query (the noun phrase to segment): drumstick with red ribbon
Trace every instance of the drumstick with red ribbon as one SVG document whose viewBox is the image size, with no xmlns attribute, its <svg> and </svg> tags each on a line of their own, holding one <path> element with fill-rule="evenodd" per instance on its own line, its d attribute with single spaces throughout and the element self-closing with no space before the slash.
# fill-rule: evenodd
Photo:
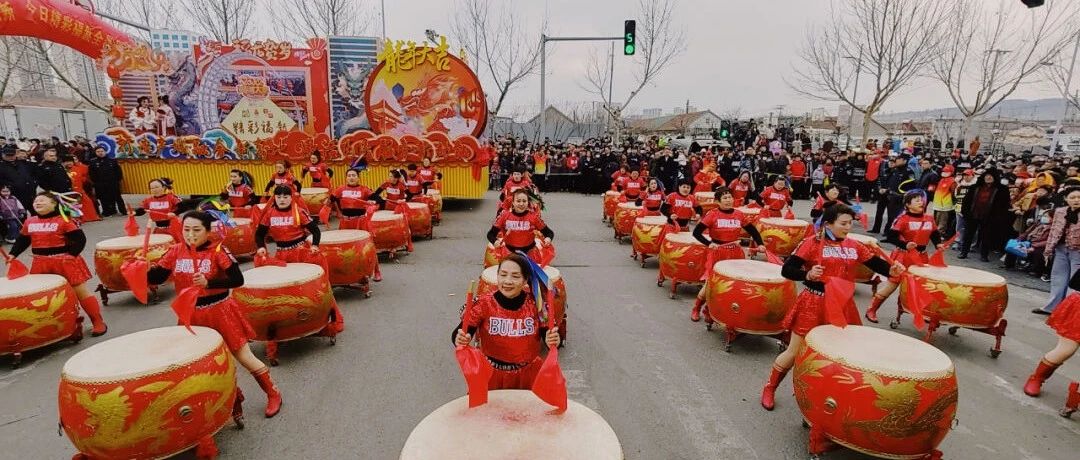
<svg viewBox="0 0 1080 460">
<path fill-rule="evenodd" d="M 487 403 L 488 397 L 488 383 L 494 371 L 492 365 L 479 349 L 470 345 L 456 345 L 455 356 L 467 385 L 468 389 L 469 403 L 470 409 Z M 467 333 L 470 322 L 471 311 L 474 305 L 474 294 L 475 281 L 471 281 L 467 293 L 462 318 L 462 326 L 459 333 Z"/>
<path fill-rule="evenodd" d="M 142 251 L 142 257 L 125 261 L 121 267 L 121 273 L 123 277 L 127 282 L 130 289 L 138 301 L 144 304 L 148 304 L 148 286 L 147 273 L 149 266 L 147 259 L 149 247 L 150 238 L 153 232 L 153 223 L 147 226 L 143 240 Z"/>
<path fill-rule="evenodd" d="M 558 361 L 558 346 L 549 346 L 548 352 L 532 384 L 532 391 L 543 401 L 557 408 L 555 413 L 562 413 L 566 411 L 568 404 L 568 399 L 566 387 L 566 381 Z M 539 283 L 536 276 L 533 276 L 533 283 L 536 294 L 537 309 L 542 312 L 544 308 L 544 295 L 539 292 Z M 549 331 L 554 330 L 556 324 L 553 312 L 549 310 L 547 314 Z M 534 270 L 538 268 L 530 260 L 529 263 Z"/>
<path fill-rule="evenodd" d="M 955 242 L 959 235 L 958 231 L 950 238 L 941 244 L 939 247 L 930 258 L 929 265 L 937 267 L 946 267 L 947 265 L 944 260 L 945 251 Z"/>
<path fill-rule="evenodd" d="M 128 213 L 128 217 L 124 227 L 125 232 L 126 236 L 131 237 L 138 235 L 139 231 L 139 227 L 136 221 L 135 217 L 135 213 L 132 207 L 128 204 L 127 209 Z"/>
<path fill-rule="evenodd" d="M 28 268 L 19 260 L 11 256 L 0 247 L 0 254 L 4 259 L 8 266 L 7 277 L 10 280 L 14 280 L 30 274 Z"/>
</svg>

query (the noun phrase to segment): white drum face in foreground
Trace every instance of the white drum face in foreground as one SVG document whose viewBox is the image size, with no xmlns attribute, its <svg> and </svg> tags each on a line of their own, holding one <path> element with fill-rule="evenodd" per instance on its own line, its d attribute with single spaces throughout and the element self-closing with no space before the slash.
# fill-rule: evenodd
<svg viewBox="0 0 1080 460">
<path fill-rule="evenodd" d="M 467 395 L 441 406 L 423 419 L 410 435 L 402 450 L 400 460 L 515 460 L 519 459 L 584 460 L 623 460 L 623 455 L 617 436 L 604 419 L 588 408 L 574 401 L 569 401 L 567 412 L 558 415 L 548 414 L 552 407 L 538 399 L 530 390 L 499 390 L 489 392 L 489 403 L 469 410 Z"/>
</svg>

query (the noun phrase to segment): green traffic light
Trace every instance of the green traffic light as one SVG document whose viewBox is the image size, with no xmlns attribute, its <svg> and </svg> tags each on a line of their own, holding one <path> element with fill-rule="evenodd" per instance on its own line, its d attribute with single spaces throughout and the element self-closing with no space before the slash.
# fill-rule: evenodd
<svg viewBox="0 0 1080 460">
<path fill-rule="evenodd" d="M 729 131 L 725 129 L 720 132 L 720 136 L 723 138 L 725 138 L 729 137 Z"/>
<path fill-rule="evenodd" d="M 635 46 L 631 44 L 629 44 L 625 46 L 624 50 L 624 54 L 629 55 L 633 55 L 635 52 Z"/>
</svg>

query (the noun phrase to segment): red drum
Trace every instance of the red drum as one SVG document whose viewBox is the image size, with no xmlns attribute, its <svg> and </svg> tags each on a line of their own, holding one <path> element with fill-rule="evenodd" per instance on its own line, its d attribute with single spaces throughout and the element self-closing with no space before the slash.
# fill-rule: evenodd
<svg viewBox="0 0 1080 460">
<path fill-rule="evenodd" d="M 644 214 L 644 208 L 628 201 L 627 203 L 618 203 L 615 212 L 613 226 L 615 234 L 615 238 L 620 239 L 631 235 L 636 219 Z"/>
<path fill-rule="evenodd" d="M 308 210 L 311 216 L 317 216 L 322 207 L 328 202 L 330 194 L 330 190 L 326 188 L 314 187 L 301 188 L 300 195 Z"/>
<path fill-rule="evenodd" d="M 424 237 L 431 239 L 433 235 L 432 217 L 430 209 L 427 204 L 418 202 L 409 202 L 405 204 L 409 207 L 408 221 L 410 232 L 413 237 Z"/>
<path fill-rule="evenodd" d="M 82 338 L 81 318 L 76 305 L 76 295 L 63 276 L 50 274 L 30 274 L 16 280 L 12 280 L 6 277 L 0 278 L 0 356 L 14 354 L 15 364 L 20 363 L 23 352 L 39 348 L 68 339 L 77 342 Z"/>
<path fill-rule="evenodd" d="M 553 267 L 548 266 L 543 268 L 548 277 L 553 288 L 551 293 L 553 305 L 551 307 L 552 313 L 557 320 L 557 324 L 559 328 L 559 334 L 562 340 L 566 341 L 566 319 L 567 293 L 564 281 L 561 278 L 561 274 L 559 270 Z M 477 289 L 477 295 L 484 295 L 493 293 L 498 290 L 497 284 L 498 266 L 492 266 L 484 269 L 480 278 Z"/>
<path fill-rule="evenodd" d="M 334 300 L 327 277 L 321 266 L 305 263 L 289 263 L 286 267 L 264 266 L 244 271 L 245 285 L 234 290 L 232 296 L 255 331 L 257 340 L 287 341 L 304 337 L 318 332 L 326 326 Z"/>
<path fill-rule="evenodd" d="M 427 190 L 428 202 L 432 205 L 432 209 L 431 209 L 433 216 L 440 216 L 443 209 L 443 199 L 439 190 L 431 189 Z"/>
<path fill-rule="evenodd" d="M 712 210 L 718 208 L 719 204 L 715 201 L 715 192 L 696 192 L 694 195 L 698 203 L 702 209 L 702 216 Z"/>
<path fill-rule="evenodd" d="M 555 249 L 554 245 L 547 245 L 539 238 L 535 238 L 535 250 L 538 254 L 541 260 L 535 260 L 533 261 L 542 266 L 548 266 L 555 256 Z M 484 259 L 484 264 L 485 268 L 497 265 L 500 259 L 499 254 L 506 245 L 500 243 L 499 247 L 495 247 L 490 243 L 486 245 Z"/>
<path fill-rule="evenodd" d="M 645 217 L 638 217 L 635 221 L 632 233 L 632 240 L 633 250 L 632 257 L 639 258 L 642 268 L 645 264 L 646 258 L 650 256 L 657 256 L 660 252 L 664 227 L 667 223 L 667 218 L 663 216 L 649 216 Z"/>
<path fill-rule="evenodd" d="M 757 335 L 775 335 L 783 333 L 786 329 L 783 322 L 797 295 L 795 283 L 781 276 L 781 266 L 767 262 L 745 259 L 718 261 L 712 268 L 708 282 L 707 298 L 709 315 L 714 321 L 723 325 L 727 332 L 727 344 L 728 348 L 739 332 Z"/>
<path fill-rule="evenodd" d="M 761 218 L 756 225 L 767 248 L 773 253 L 779 256 L 789 256 L 803 239 L 811 234 L 809 223 L 803 220 L 778 218 Z"/>
<path fill-rule="evenodd" d="M 375 245 L 379 252 L 395 252 L 407 247 L 411 237 L 408 223 L 404 214 L 397 214 L 392 211 L 381 210 L 375 212 L 372 216 L 370 223 L 370 227 L 372 232 Z"/>
<path fill-rule="evenodd" d="M 137 254 L 141 254 L 144 238 L 143 234 L 138 236 L 111 238 L 97 243 L 94 255 L 95 270 L 103 288 L 115 292 L 127 291 L 131 289 L 121 273 L 121 266 L 125 260 L 133 260 Z M 149 254 L 145 254 L 147 262 L 152 264 L 159 260 L 173 243 L 173 238 L 165 234 L 151 234 L 149 242 Z"/>
<path fill-rule="evenodd" d="M 805 347 L 799 351 L 793 371 L 795 396 L 805 419 L 811 425 L 810 452 L 819 455 L 827 446 L 826 438 L 854 450 L 878 457 L 893 459 L 928 459 L 951 429 L 956 411 L 958 391 L 953 363 L 943 352 L 918 340 L 882 329 L 859 326 L 839 327 L 824 325 L 812 329 L 805 337 Z"/>
<path fill-rule="evenodd" d="M 603 196 L 603 216 L 604 220 L 612 220 L 614 217 L 621 193 L 613 190 L 608 190 Z"/>
<path fill-rule="evenodd" d="M 744 206 L 736 208 L 747 218 L 747 222 L 755 226 L 756 227 L 760 218 L 761 208 L 757 207 L 750 207 Z M 749 236 L 744 230 L 742 233 L 742 238 L 749 238 Z"/>
<path fill-rule="evenodd" d="M 329 276 L 331 285 L 352 285 L 364 283 L 374 274 L 377 261 L 377 256 L 374 243 L 369 233 L 361 230 L 332 230 L 321 233 L 320 250 L 326 259 L 330 271 Z"/>
<path fill-rule="evenodd" d="M 674 298 L 677 291 L 677 285 L 681 283 L 700 284 L 703 276 L 706 272 L 707 248 L 694 238 L 691 232 L 666 233 L 659 255 L 660 267 L 657 282 L 658 286 L 662 286 L 664 281 L 668 279 L 672 280 L 670 297 Z"/>
<path fill-rule="evenodd" d="M 1008 303 L 1008 292 L 1005 278 L 998 275 L 980 270 L 956 266 L 941 267 L 912 265 L 907 268 L 917 286 L 911 286 L 906 277 L 900 284 L 898 319 L 889 325 L 895 328 L 899 325 L 899 318 L 904 310 L 910 311 L 903 303 L 909 289 L 920 289 L 929 302 L 923 306 L 923 314 L 929 324 L 925 338 L 928 342 L 937 328 L 942 324 L 968 328 L 995 336 L 995 344 L 990 353 L 994 358 L 1001 352 L 1001 341 L 1008 323 L 1003 317 Z M 952 328 L 949 333 L 955 333 L 956 329 Z"/>
<path fill-rule="evenodd" d="M 243 218 L 234 218 L 235 227 L 221 229 L 223 224 L 219 221 L 214 221 L 212 225 L 211 240 L 216 243 L 222 240 L 221 234 L 224 233 L 224 239 L 223 246 L 227 248 L 234 256 L 251 256 L 256 252 L 257 248 L 254 235 L 255 231 L 255 227 L 251 219 Z"/>
<path fill-rule="evenodd" d="M 551 407 L 540 400 L 529 390 L 496 390 L 488 392 L 488 403 L 475 408 L 469 408 L 467 395 L 453 401 L 437 409 L 422 420 L 408 437 L 400 455 L 400 460 L 440 460 L 466 458 L 477 460 L 502 460 L 514 458 L 526 458 L 542 451 L 547 459 L 623 460 L 623 453 L 616 434 L 601 416 L 577 402 L 569 400 L 566 412 L 555 416 L 550 413 Z"/>
<path fill-rule="evenodd" d="M 229 421 L 237 392 L 235 364 L 221 336 L 213 329 L 193 325 L 194 335 L 180 325 L 146 330 L 101 342 L 74 355 L 63 366 L 59 390 L 60 424 L 76 449 L 89 458 L 141 459 L 169 457 L 197 445 L 213 444 L 212 436 Z"/>
<path fill-rule="evenodd" d="M 879 247 L 879 240 L 871 236 L 853 233 L 848 233 L 847 238 L 857 241 L 865 245 L 872 250 L 876 252 Z M 861 283 L 866 283 L 875 279 L 876 275 L 875 273 L 863 264 L 857 264 L 855 271 L 855 281 Z"/>
</svg>

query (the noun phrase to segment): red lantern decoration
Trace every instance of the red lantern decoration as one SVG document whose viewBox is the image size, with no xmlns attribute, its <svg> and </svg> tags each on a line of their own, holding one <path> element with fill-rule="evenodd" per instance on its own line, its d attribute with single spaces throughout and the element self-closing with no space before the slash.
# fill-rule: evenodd
<svg viewBox="0 0 1080 460">
<path fill-rule="evenodd" d="M 121 119 L 126 118 L 126 111 L 123 106 L 119 104 L 115 104 L 112 108 L 111 112 L 114 118 Z"/>
<path fill-rule="evenodd" d="M 110 63 L 106 68 L 106 72 L 109 78 L 115 81 L 119 80 L 121 69 L 116 66 Z"/>
<path fill-rule="evenodd" d="M 110 94 L 113 99 L 118 101 L 123 98 L 123 92 L 121 87 L 117 84 L 113 84 L 110 88 Z"/>
</svg>

